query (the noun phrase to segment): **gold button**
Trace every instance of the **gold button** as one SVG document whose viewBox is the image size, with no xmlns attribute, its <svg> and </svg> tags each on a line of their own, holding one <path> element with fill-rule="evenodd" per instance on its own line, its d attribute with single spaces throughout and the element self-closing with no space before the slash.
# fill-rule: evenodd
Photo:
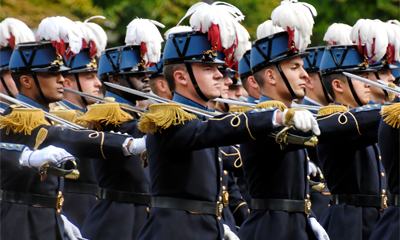
<svg viewBox="0 0 400 240">
<path fill-rule="evenodd" d="M 328 204 L 328 208 L 329 207 L 332 205 Z"/>
<path fill-rule="evenodd" d="M 63 127 L 66 127 L 66 125 L 63 125 Z"/>
<path fill-rule="evenodd" d="M 308 198 L 306 199 L 310 199 L 310 195 L 308 193 L 306 197 Z"/>
<path fill-rule="evenodd" d="M 381 175 L 383 177 L 385 177 L 385 173 L 382 172 Z"/>
<path fill-rule="evenodd" d="M 369 109 L 372 107 L 370 105 L 366 105 L 366 108 Z"/>
<path fill-rule="evenodd" d="M 100 200 L 98 199 L 100 198 L 96 197 L 96 201 Z"/>
<path fill-rule="evenodd" d="M 223 179 L 224 178 L 220 177 L 220 181 L 223 181 Z"/>
<path fill-rule="evenodd" d="M 310 161 L 310 159 L 311 158 L 307 157 L 307 161 Z"/>
<path fill-rule="evenodd" d="M 221 162 L 222 162 L 222 160 L 219 156 L 218 160 Z"/>
<path fill-rule="evenodd" d="M 382 191 L 382 194 L 386 194 L 386 190 L 384 188 Z"/>
<path fill-rule="evenodd" d="M 146 208 L 147 212 L 150 212 L 150 208 L 148 207 Z"/>
<path fill-rule="evenodd" d="M 362 110 L 364 108 L 360 107 L 359 110 Z"/>
<path fill-rule="evenodd" d="M 310 176 L 307 176 L 307 179 L 310 180 Z"/>
<path fill-rule="evenodd" d="M 221 220 L 221 217 L 219 215 L 218 220 Z"/>
<path fill-rule="evenodd" d="M 251 210 L 250 212 L 250 209 L 247 210 L 250 215 Z"/>
<path fill-rule="evenodd" d="M 18 148 L 21 146 L 19 144 L 15 146 Z"/>
<path fill-rule="evenodd" d="M 273 107 L 269 107 L 269 109 L 273 109 Z"/>
<path fill-rule="evenodd" d="M 379 158 L 380 162 L 382 159 L 380 155 Z"/>
<path fill-rule="evenodd" d="M 10 143 L 9 147 L 13 147 L 12 143 L 11 145 Z"/>
<path fill-rule="evenodd" d="M 227 175 L 229 173 L 227 172 L 229 171 L 225 170 L 223 171 L 224 175 Z"/>
<path fill-rule="evenodd" d="M 263 111 L 265 111 L 265 108 L 260 109 Z"/>
<path fill-rule="evenodd" d="M 112 131 L 111 129 L 110 133 L 114 133 L 113 129 Z"/>
<path fill-rule="evenodd" d="M 121 134 L 120 130 L 119 132 L 116 133 Z"/>
<path fill-rule="evenodd" d="M 379 106 L 376 104 L 372 106 L 377 107 Z"/>
<path fill-rule="evenodd" d="M 7 146 L 5 145 L 7 144 L 2 144 L 3 147 Z"/>
<path fill-rule="evenodd" d="M 220 200 L 218 201 L 222 201 L 222 197 L 220 195 L 218 199 Z"/>
<path fill-rule="evenodd" d="M 124 135 L 128 135 L 128 133 L 124 133 Z"/>
<path fill-rule="evenodd" d="M 226 188 L 225 186 L 224 186 L 222 186 L 222 190 L 224 190 L 225 192 Z"/>
</svg>

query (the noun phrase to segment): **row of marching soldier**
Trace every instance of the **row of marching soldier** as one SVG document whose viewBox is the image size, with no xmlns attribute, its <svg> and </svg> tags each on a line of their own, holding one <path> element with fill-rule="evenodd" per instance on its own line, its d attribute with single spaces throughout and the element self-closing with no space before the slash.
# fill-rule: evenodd
<svg viewBox="0 0 400 240">
<path fill-rule="evenodd" d="M 199 239 L 251 240 L 258 239 L 347 239 L 351 240 L 400 239 L 399 161 L 400 91 L 398 84 L 400 77 L 400 22 L 361 19 L 352 26 L 335 22 L 328 28 L 324 38 L 328 45 L 308 47 L 317 10 L 310 4 L 289 0 L 284 0 L 257 29 L 257 40 L 250 44 L 249 34 L 240 22 L 244 20 L 244 14 L 233 5 L 221 1 L 210 4 L 200 2 L 192 6 L 175 27 L 166 31 L 164 39 L 158 30 L 165 25 L 153 20 L 135 18 L 127 27 L 125 46 L 106 49 L 107 36 L 104 30 L 90 18 L 83 22 L 74 22 L 64 17 L 48 17 L 39 24 L 36 38 L 27 25 L 16 19 L 8 18 L 0 23 L 1 107 L 0 127 L 1 145 L 1 239 Z M 179 25 L 190 16 L 190 26 Z M 165 38 L 165 48 L 160 49 Z"/>
</svg>

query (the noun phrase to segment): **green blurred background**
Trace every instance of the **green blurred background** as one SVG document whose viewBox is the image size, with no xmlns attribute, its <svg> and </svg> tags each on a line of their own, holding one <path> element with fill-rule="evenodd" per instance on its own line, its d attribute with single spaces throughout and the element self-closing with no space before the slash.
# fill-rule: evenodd
<svg viewBox="0 0 400 240">
<path fill-rule="evenodd" d="M 17 18 L 24 22 L 35 31 L 42 19 L 52 16 L 65 16 L 75 21 L 79 20 L 83 21 L 89 17 L 95 15 L 104 15 L 108 20 L 95 19 L 93 21 L 101 25 L 106 31 L 109 38 L 108 47 L 124 45 L 126 26 L 136 17 L 152 19 L 162 23 L 167 27 L 163 29 L 159 29 L 162 34 L 171 27 L 175 26 L 184 15 L 190 6 L 199 1 L 191 0 L 96 0 L 0 0 L 0 20 L 10 17 Z M 307 2 L 311 4 L 317 9 L 318 15 L 315 19 L 311 46 L 326 45 L 322 40 L 326 30 L 333 22 L 344 23 L 354 25 L 358 19 L 362 18 L 377 19 L 384 21 L 391 19 L 400 19 L 400 0 L 308 0 Z M 247 29 L 251 36 L 251 41 L 256 40 L 256 30 L 259 24 L 270 19 L 270 15 L 273 9 L 280 4 L 280 0 L 225 0 L 240 9 L 246 17 L 242 23 Z M 184 26 L 190 24 L 188 19 L 183 22 Z M 205 2 L 214 2 L 209 0 L 205 0 Z"/>
</svg>

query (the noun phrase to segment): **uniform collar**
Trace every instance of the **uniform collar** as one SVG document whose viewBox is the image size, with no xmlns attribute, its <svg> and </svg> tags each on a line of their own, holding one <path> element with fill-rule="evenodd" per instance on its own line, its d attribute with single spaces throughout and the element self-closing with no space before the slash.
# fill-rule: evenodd
<svg viewBox="0 0 400 240">
<path fill-rule="evenodd" d="M 322 107 L 323 105 L 310 98 L 306 96 L 305 96 L 302 101 L 302 104 L 305 105 L 317 106 L 321 106 Z"/>
<path fill-rule="evenodd" d="M 86 113 L 87 110 L 82 108 L 79 106 L 65 99 L 63 99 L 62 102 L 70 108 L 74 110 L 76 110 L 80 111 L 84 113 Z"/>
<path fill-rule="evenodd" d="M 111 97 L 115 99 L 115 102 L 128 104 L 128 105 L 132 106 L 136 106 L 136 103 L 133 103 L 129 101 L 118 95 L 111 92 L 107 91 L 105 95 L 105 97 Z"/>
<path fill-rule="evenodd" d="M 256 104 L 256 101 L 259 100 L 255 98 L 249 95 L 248 94 L 247 103 L 251 103 Z"/>
<path fill-rule="evenodd" d="M 199 104 L 176 93 L 175 94 L 174 92 L 173 101 L 184 104 L 190 106 L 198 108 L 202 110 L 205 110 L 211 112 L 213 111 L 209 109 L 208 108 L 203 106 Z"/>
<path fill-rule="evenodd" d="M 9 104 L 2 101 L 0 101 L 0 108 L 4 109 L 4 110 L 8 108 L 9 106 Z"/>
<path fill-rule="evenodd" d="M 261 95 L 259 101 L 259 103 L 267 101 L 272 101 L 275 100 L 271 98 L 264 95 Z"/>
<path fill-rule="evenodd" d="M 29 98 L 21 94 L 18 94 L 17 96 L 17 100 L 21 101 L 30 105 L 36 108 L 39 108 L 46 112 L 49 112 L 49 108 L 47 108 L 43 106 Z"/>
</svg>

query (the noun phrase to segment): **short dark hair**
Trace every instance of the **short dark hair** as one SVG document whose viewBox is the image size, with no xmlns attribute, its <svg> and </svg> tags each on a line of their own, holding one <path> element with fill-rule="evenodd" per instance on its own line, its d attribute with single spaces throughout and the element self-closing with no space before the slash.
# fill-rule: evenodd
<svg viewBox="0 0 400 240">
<path fill-rule="evenodd" d="M 180 70 L 187 71 L 186 67 L 184 63 L 179 63 L 181 64 L 173 64 L 164 66 L 164 69 L 163 74 L 165 78 L 171 89 L 171 91 L 175 91 L 176 84 L 175 83 L 174 75 L 175 71 Z"/>
<path fill-rule="evenodd" d="M 333 80 L 337 79 L 343 81 L 343 82 L 347 82 L 347 78 L 341 73 L 331 73 L 333 74 L 322 75 L 322 83 L 327 91 L 332 97 L 332 98 L 336 98 L 335 97 L 334 91 L 332 85 Z"/>
<path fill-rule="evenodd" d="M 263 88 L 265 79 L 264 80 L 265 75 L 265 71 L 268 69 L 275 70 L 277 69 L 275 65 L 275 64 L 270 63 L 272 64 L 269 64 L 260 70 L 255 73 L 253 73 L 253 75 L 256 81 L 261 88 L 262 86 Z"/>
<path fill-rule="evenodd" d="M 244 77 L 246 78 L 241 78 L 242 85 L 247 92 L 248 92 L 249 88 L 248 79 L 250 77 Z"/>
<path fill-rule="evenodd" d="M 20 92 L 22 87 L 20 79 L 23 75 L 26 75 L 32 77 L 32 76 L 31 72 L 21 72 L 13 73 L 12 71 L 11 75 L 14 81 L 19 92 Z"/>
</svg>

